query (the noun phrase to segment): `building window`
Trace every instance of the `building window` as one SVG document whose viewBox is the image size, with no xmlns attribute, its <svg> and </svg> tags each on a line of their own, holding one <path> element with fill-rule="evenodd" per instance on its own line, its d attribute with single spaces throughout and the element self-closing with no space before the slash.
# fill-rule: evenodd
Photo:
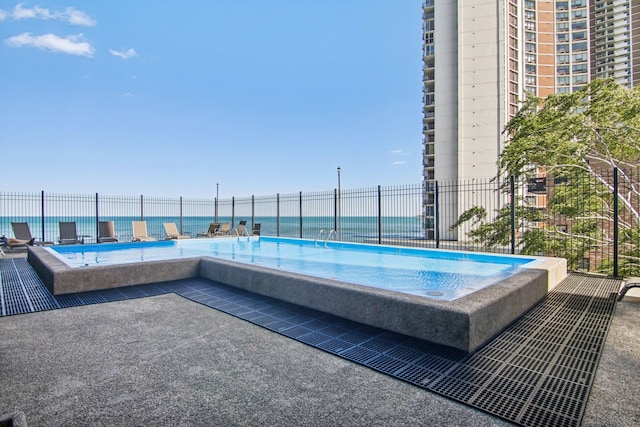
<svg viewBox="0 0 640 427">
<path fill-rule="evenodd" d="M 536 51 L 536 44 L 534 43 L 525 43 L 525 50 L 526 52 L 535 53 Z"/>
<path fill-rule="evenodd" d="M 530 63 L 536 63 L 536 55 L 534 54 L 526 53 L 525 56 L 525 62 Z"/>
<path fill-rule="evenodd" d="M 586 31 L 582 31 L 580 32 L 575 32 L 572 34 L 572 38 L 574 41 L 579 40 L 586 40 L 587 36 Z"/>
<path fill-rule="evenodd" d="M 556 35 L 556 42 L 561 43 L 565 43 L 569 41 L 569 34 L 567 33 L 560 33 Z"/>
<path fill-rule="evenodd" d="M 530 9 L 534 9 L 536 8 L 536 4 L 534 0 L 525 0 L 525 8 Z"/>
<path fill-rule="evenodd" d="M 526 73 L 531 74 L 535 74 L 536 72 L 536 65 L 534 64 L 525 64 L 525 69 Z"/>
<path fill-rule="evenodd" d="M 556 49 L 557 53 L 568 53 L 569 51 L 569 45 L 567 44 L 558 44 L 557 46 L 556 44 Z"/>
<path fill-rule="evenodd" d="M 559 21 L 568 21 L 569 17 L 569 16 L 568 12 L 557 12 L 556 15 L 556 20 Z"/>
<path fill-rule="evenodd" d="M 570 87 L 566 86 L 567 87 L 560 87 L 557 89 L 557 93 L 569 93 L 570 91 Z"/>
<path fill-rule="evenodd" d="M 575 30 L 579 30 L 586 29 L 587 27 L 587 21 L 585 20 L 582 20 L 578 21 L 572 22 L 572 29 Z"/>
<path fill-rule="evenodd" d="M 587 54 L 585 53 L 577 53 L 573 55 L 573 62 L 586 62 L 587 60 Z"/>
<path fill-rule="evenodd" d="M 572 50 L 576 52 L 581 51 L 586 51 L 587 49 L 587 43 L 585 42 L 580 42 L 576 43 L 573 43 L 572 46 Z"/>
<path fill-rule="evenodd" d="M 572 77 L 572 81 L 574 85 L 579 84 L 586 84 L 588 80 L 588 76 L 585 74 L 581 74 L 583 75 L 576 75 Z"/>
<path fill-rule="evenodd" d="M 526 31 L 525 36 L 526 41 L 531 42 L 535 42 L 536 40 L 536 33 L 532 32 L 527 32 Z"/>
<path fill-rule="evenodd" d="M 556 3 L 556 10 L 569 10 L 568 1 L 559 1 L 557 2 Z"/>
<path fill-rule="evenodd" d="M 562 64 L 569 63 L 570 56 L 568 55 L 557 55 L 557 63 Z"/>
<path fill-rule="evenodd" d="M 577 19 L 586 18 L 587 16 L 587 10 L 585 9 L 581 10 L 579 10 L 573 11 L 571 13 L 572 19 Z"/>
<path fill-rule="evenodd" d="M 524 15 L 525 19 L 528 20 L 534 20 L 536 19 L 536 15 L 535 11 L 527 10 L 525 10 Z"/>
<path fill-rule="evenodd" d="M 590 267 L 590 262 L 589 258 L 582 258 L 579 263 L 578 270 L 589 271 Z"/>
<path fill-rule="evenodd" d="M 427 44 L 433 44 L 434 40 L 434 33 L 432 32 L 428 32 L 424 34 L 424 42 Z"/>
<path fill-rule="evenodd" d="M 557 77 L 557 85 L 560 86 L 568 86 L 570 82 L 570 78 L 567 76 L 563 76 L 561 77 Z"/>
<path fill-rule="evenodd" d="M 572 0 L 571 3 L 571 7 L 573 8 L 586 7 L 586 0 Z"/>
<path fill-rule="evenodd" d="M 569 73 L 569 67 L 568 65 L 564 65 L 562 66 L 558 66 L 556 70 L 557 74 L 560 75 L 568 75 Z"/>
<path fill-rule="evenodd" d="M 586 63 L 581 64 L 573 65 L 572 70 L 573 73 L 585 73 L 588 71 L 588 67 Z"/>
<path fill-rule="evenodd" d="M 564 22 L 562 23 L 557 23 L 556 26 L 556 31 L 559 32 L 565 32 L 569 30 L 569 24 L 568 22 Z"/>
</svg>

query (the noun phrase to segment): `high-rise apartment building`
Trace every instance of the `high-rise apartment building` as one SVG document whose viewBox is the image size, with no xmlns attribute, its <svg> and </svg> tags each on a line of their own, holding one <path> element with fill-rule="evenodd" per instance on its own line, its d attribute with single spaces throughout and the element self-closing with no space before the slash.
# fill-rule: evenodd
<svg viewBox="0 0 640 427">
<path fill-rule="evenodd" d="M 434 237 L 436 227 L 443 239 L 456 239 L 455 232 L 448 231 L 448 224 L 436 224 L 434 212 L 435 182 L 478 179 L 495 177 L 498 171 L 497 160 L 506 140 L 503 130 L 508 121 L 515 115 L 526 92 L 545 97 L 553 93 L 577 91 L 594 78 L 611 77 L 621 84 L 629 87 L 640 84 L 640 0 L 423 0 L 423 125 L 425 198 L 425 225 L 428 237 Z M 468 207 L 453 198 L 444 208 L 458 214 Z"/>
</svg>

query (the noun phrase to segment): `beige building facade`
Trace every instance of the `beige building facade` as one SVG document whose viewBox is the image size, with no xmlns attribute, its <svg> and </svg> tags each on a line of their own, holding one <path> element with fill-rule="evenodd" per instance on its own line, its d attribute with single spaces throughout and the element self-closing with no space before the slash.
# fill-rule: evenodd
<svg viewBox="0 0 640 427">
<path fill-rule="evenodd" d="M 506 141 L 503 131 L 509 120 L 517 113 L 520 101 L 529 93 L 544 97 L 554 93 L 572 92 L 580 89 L 593 79 L 609 77 L 628 87 L 640 84 L 640 0 L 423 0 L 423 173 L 425 185 L 424 208 L 427 238 L 457 239 L 456 233 L 448 230 L 450 224 L 435 216 L 436 183 L 490 179 L 498 174 L 497 161 Z M 455 218 L 475 202 L 453 197 L 437 207 L 453 213 L 450 217 Z"/>
</svg>

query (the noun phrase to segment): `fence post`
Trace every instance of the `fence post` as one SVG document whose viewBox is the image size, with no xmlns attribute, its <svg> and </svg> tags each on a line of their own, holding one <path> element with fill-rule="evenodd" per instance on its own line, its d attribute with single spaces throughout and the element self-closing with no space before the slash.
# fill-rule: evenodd
<svg viewBox="0 0 640 427">
<path fill-rule="evenodd" d="M 95 227 L 96 233 L 96 243 L 99 243 L 99 196 L 97 192 L 95 195 L 95 211 L 96 223 L 95 222 L 96 229 Z"/>
<path fill-rule="evenodd" d="M 381 185 L 377 185 L 377 214 L 378 218 L 377 223 L 378 239 L 378 244 L 382 244 L 382 202 L 381 189 Z"/>
<path fill-rule="evenodd" d="M 613 197 L 614 195 L 613 204 L 613 228 L 614 226 L 613 233 L 613 276 L 618 278 L 619 274 L 618 256 L 619 234 L 618 236 L 619 228 L 619 221 L 618 214 L 619 216 L 618 195 L 619 190 L 618 175 L 618 169 L 616 166 L 613 170 L 614 175 L 613 178 Z"/>
<path fill-rule="evenodd" d="M 511 221 L 510 219 L 511 225 L 511 254 L 515 254 L 515 179 L 512 174 L 510 177 L 510 187 Z"/>
<path fill-rule="evenodd" d="M 143 195 L 141 195 L 140 198 L 140 220 L 143 221 L 144 219 L 144 210 L 143 208 L 144 204 L 143 199 Z"/>
<path fill-rule="evenodd" d="M 337 189 L 334 189 L 334 225 L 333 229 L 336 230 L 338 229 L 338 196 Z"/>
<path fill-rule="evenodd" d="M 183 232 L 183 198 L 184 197 L 180 196 L 179 203 L 180 219 L 179 217 L 180 229 L 180 234 L 184 233 Z"/>
<path fill-rule="evenodd" d="M 280 195 L 281 194 L 277 193 L 276 198 L 276 236 L 280 238 Z"/>
<path fill-rule="evenodd" d="M 214 222 L 217 223 L 218 223 L 218 197 L 215 197 L 214 200 Z"/>
<path fill-rule="evenodd" d="M 434 184 L 434 201 L 435 205 L 434 210 L 434 227 L 436 244 L 436 248 L 439 248 L 440 239 L 439 224 L 439 188 L 438 181 L 435 181 Z"/>
<path fill-rule="evenodd" d="M 235 196 L 232 196 L 232 210 L 231 225 L 232 230 L 235 226 Z"/>
<path fill-rule="evenodd" d="M 46 241 L 45 236 L 45 194 L 43 189 L 41 192 L 41 238 L 43 242 Z"/>
<path fill-rule="evenodd" d="M 300 191 L 299 194 L 299 229 L 300 229 L 299 233 L 299 237 L 302 238 L 303 238 L 303 221 L 302 214 L 303 216 L 302 207 L 302 191 Z"/>
<path fill-rule="evenodd" d="M 251 221 L 252 235 L 255 225 L 255 197 L 253 194 L 251 197 L 251 210 L 252 212 L 251 217 Z"/>
</svg>

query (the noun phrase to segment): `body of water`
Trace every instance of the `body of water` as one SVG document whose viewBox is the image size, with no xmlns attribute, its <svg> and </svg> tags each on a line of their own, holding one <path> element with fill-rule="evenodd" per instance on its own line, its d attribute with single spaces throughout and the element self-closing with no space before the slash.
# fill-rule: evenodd
<svg viewBox="0 0 640 427">
<path fill-rule="evenodd" d="M 218 222 L 230 222 L 236 227 L 241 220 L 247 221 L 246 229 L 251 230 L 253 223 L 261 223 L 261 235 L 316 239 L 322 229 L 328 232 L 335 229 L 342 240 L 354 242 L 365 242 L 378 237 L 380 228 L 382 238 L 420 239 L 424 237 L 421 217 L 382 217 L 379 224 L 378 217 L 342 217 L 338 221 L 333 217 L 293 217 L 257 216 L 252 221 L 251 217 L 238 216 L 234 218 L 220 216 Z M 151 217 L 146 217 L 148 234 L 160 240 L 165 238 L 163 222 L 174 222 L 183 233 L 195 238 L 198 233 L 205 233 L 213 219 L 209 217 Z M 84 235 L 86 244 L 96 242 L 97 226 L 95 217 L 53 217 L 45 217 L 44 228 L 44 240 L 57 243 L 59 238 L 59 221 L 75 221 L 78 235 Z M 10 237 L 15 237 L 10 222 L 28 222 L 33 237 L 42 238 L 42 219 L 38 217 L 0 217 L 0 234 Z M 120 242 L 126 242 L 132 239 L 132 221 L 141 220 L 139 216 L 124 216 L 122 217 L 102 217 L 101 221 L 114 221 L 116 234 Z"/>
<path fill-rule="evenodd" d="M 53 254 L 72 267 L 81 268 L 194 257 L 209 256 L 253 265 L 368 286 L 438 299 L 451 300 L 464 296 L 491 285 L 517 272 L 526 265 L 531 265 L 536 259 L 523 257 L 479 254 L 470 253 L 337 242 L 320 243 L 309 240 L 262 237 L 199 239 L 121 244 L 69 245 L 47 248 Z"/>
</svg>

